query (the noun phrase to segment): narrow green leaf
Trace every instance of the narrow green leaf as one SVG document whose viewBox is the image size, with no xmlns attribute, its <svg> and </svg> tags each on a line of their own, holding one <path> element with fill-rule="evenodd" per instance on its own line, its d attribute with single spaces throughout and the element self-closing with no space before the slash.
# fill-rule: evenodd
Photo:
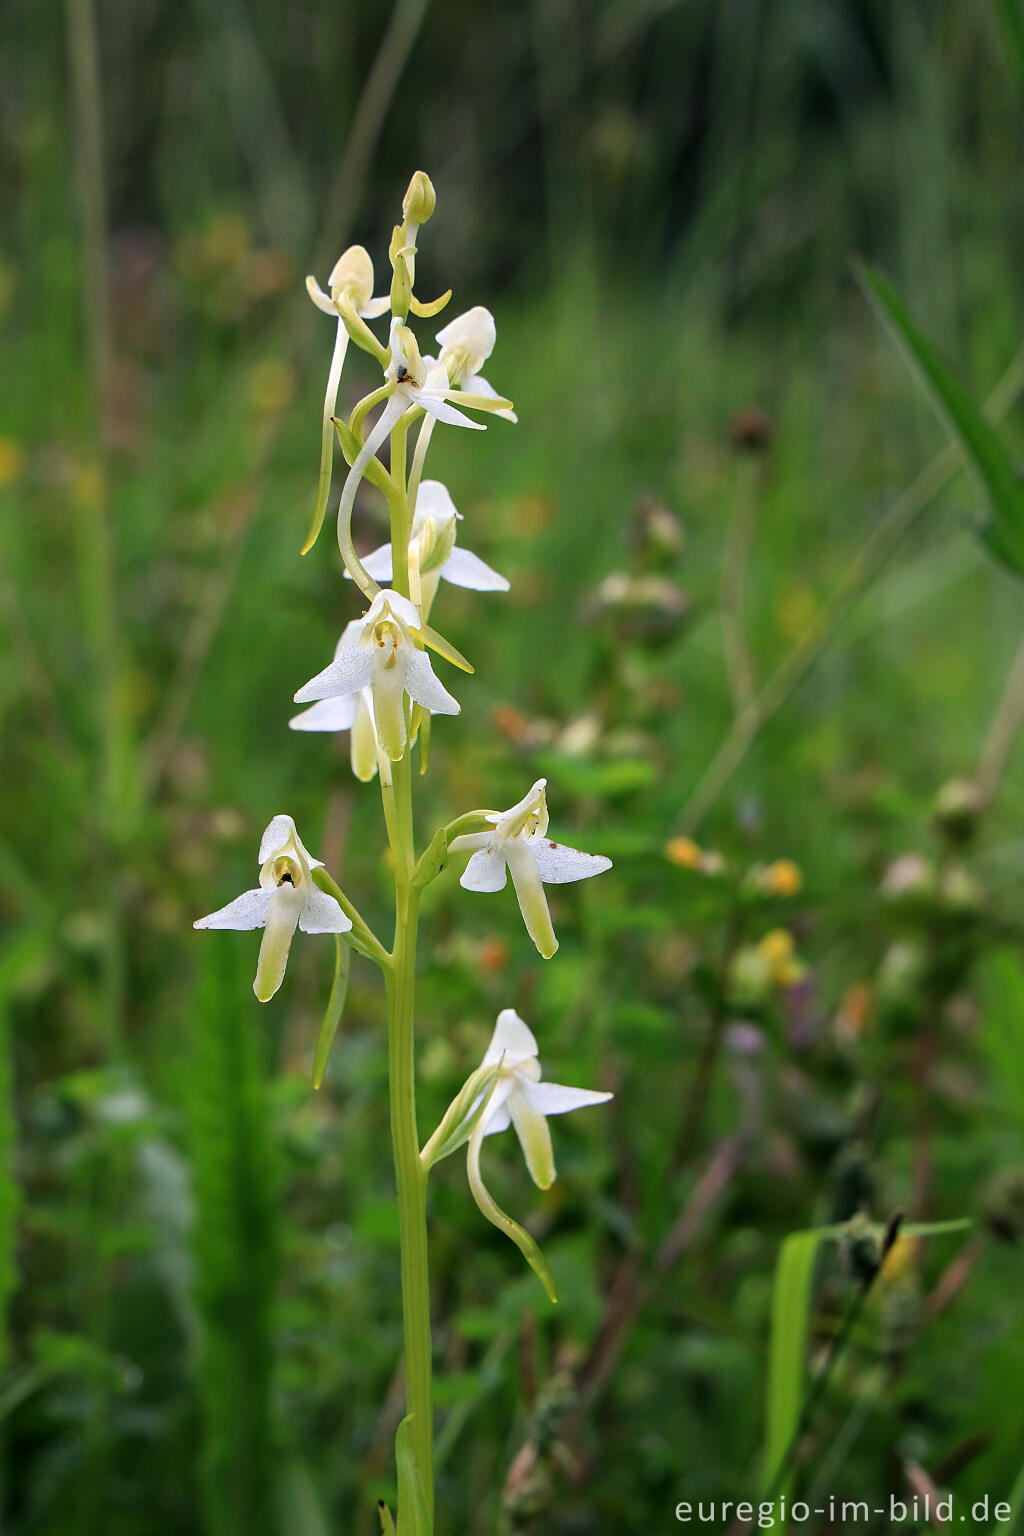
<svg viewBox="0 0 1024 1536">
<path fill-rule="evenodd" d="M 1024 10 L 1020 0 L 991 0 L 992 8 L 1000 37 L 1005 64 L 1021 101 L 1024 105 Z"/>
<path fill-rule="evenodd" d="M 1024 575 L 1024 485 L 1010 452 L 937 351 L 917 327 L 895 289 L 879 274 L 861 262 L 854 267 L 863 290 L 942 420 L 962 448 L 987 497 L 990 515 L 976 530 L 994 557 L 1017 576 Z"/>
<path fill-rule="evenodd" d="M 1024 1075 L 1021 1071 L 1021 1062 L 1024 1057 L 1024 968 L 1017 954 L 1010 947 L 992 951 L 982 962 L 979 974 L 981 1015 L 978 1039 L 989 1066 L 993 1098 L 1008 1109 L 1016 1122 L 1018 1131 L 1024 1131 Z"/>
<path fill-rule="evenodd" d="M 400 1424 L 396 1436 L 395 1447 L 397 1468 L 398 1494 L 397 1536 L 432 1536 L 432 1522 L 429 1516 L 421 1473 L 415 1459 L 413 1448 L 411 1430 L 412 1415 L 408 1415 Z"/>
<path fill-rule="evenodd" d="M 312 1073 L 313 1088 L 318 1090 L 321 1086 L 328 1062 L 330 1052 L 343 1010 L 348 989 L 351 959 L 351 946 L 345 942 L 340 934 L 335 934 L 336 951 L 334 977 L 323 1021 L 316 1045 Z"/>
<path fill-rule="evenodd" d="M 804 1396 L 807 1349 L 814 1264 L 822 1234 L 816 1230 L 790 1234 L 783 1243 L 776 1266 L 773 1293 L 766 1403 L 766 1422 L 762 1483 L 766 1490 L 774 1487 L 776 1477 L 796 1432 Z M 780 1495 L 789 1492 L 788 1479 L 777 1490 Z"/>
</svg>

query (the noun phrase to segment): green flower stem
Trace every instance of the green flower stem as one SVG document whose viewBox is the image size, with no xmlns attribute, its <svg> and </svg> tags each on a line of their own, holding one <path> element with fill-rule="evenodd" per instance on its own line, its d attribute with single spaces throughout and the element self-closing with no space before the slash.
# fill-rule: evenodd
<svg viewBox="0 0 1024 1536">
<path fill-rule="evenodd" d="M 414 1030 L 415 961 L 419 894 L 397 862 L 400 850 L 396 850 L 396 930 L 392 969 L 388 972 L 389 1058 L 391 1126 L 399 1210 L 406 1397 L 414 1455 L 429 1511 L 433 1511 L 433 1435 L 432 1372 L 426 1208 L 427 1174 L 420 1161 L 415 1104 Z M 396 765 L 396 782 L 401 778 L 403 795 L 410 797 L 409 756 Z"/>
<path fill-rule="evenodd" d="M 400 761 L 393 764 L 393 785 L 381 790 L 395 872 L 396 918 L 394 944 L 387 979 L 389 1042 L 390 1116 L 399 1213 L 406 1397 L 413 1454 L 420 1476 L 430 1521 L 433 1517 L 433 1403 L 426 1203 L 427 1173 L 420 1161 L 415 1102 L 415 975 L 419 890 L 413 881 L 416 859 L 412 806 L 411 743 Z M 410 523 L 406 486 L 408 422 L 403 419 L 397 423 L 391 437 L 391 474 L 396 489 L 390 500 L 394 589 L 408 597 L 408 547 Z"/>
</svg>

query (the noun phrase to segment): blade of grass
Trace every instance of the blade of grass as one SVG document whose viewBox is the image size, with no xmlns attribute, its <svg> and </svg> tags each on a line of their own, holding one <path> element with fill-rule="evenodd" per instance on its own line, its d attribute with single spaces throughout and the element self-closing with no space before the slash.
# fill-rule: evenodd
<svg viewBox="0 0 1024 1536">
<path fill-rule="evenodd" d="M 762 1481 L 765 1489 L 774 1487 L 797 1430 L 804 1398 L 804 1385 L 814 1264 L 823 1234 L 819 1230 L 791 1233 L 783 1243 L 776 1268 L 773 1292 L 766 1401 L 766 1429 Z M 778 1492 L 787 1493 L 791 1470 Z"/>
<path fill-rule="evenodd" d="M 989 519 L 978 527 L 978 534 L 995 558 L 1014 574 L 1024 576 L 1024 485 L 1010 452 L 950 368 L 915 323 L 897 292 L 887 280 L 865 263 L 855 263 L 856 274 L 863 291 L 944 424 L 961 447 L 989 501 Z"/>
</svg>

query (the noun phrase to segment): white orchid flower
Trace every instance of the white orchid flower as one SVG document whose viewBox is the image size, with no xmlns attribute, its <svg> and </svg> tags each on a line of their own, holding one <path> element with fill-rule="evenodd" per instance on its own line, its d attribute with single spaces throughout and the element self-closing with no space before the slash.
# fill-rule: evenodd
<svg viewBox="0 0 1024 1536">
<path fill-rule="evenodd" d="M 354 245 L 346 250 L 335 264 L 328 281 L 329 294 L 324 292 L 312 275 L 306 277 L 307 290 L 315 305 L 326 314 L 337 316 L 345 304 L 350 304 L 358 316 L 365 319 L 375 319 L 387 312 L 390 306 L 389 295 L 373 298 L 374 272 L 371 256 L 362 245 Z"/>
<path fill-rule="evenodd" d="M 467 1171 L 471 1192 L 484 1217 L 515 1242 L 543 1284 L 551 1300 L 556 1300 L 554 1279 L 549 1266 L 534 1239 L 498 1206 L 484 1184 L 480 1168 L 480 1155 L 483 1139 L 513 1126 L 520 1142 L 530 1176 L 540 1189 L 549 1189 L 556 1176 L 547 1117 L 611 1100 L 611 1093 L 578 1089 L 542 1081 L 537 1042 L 527 1024 L 510 1008 L 501 1012 L 478 1074 L 485 1077 L 492 1073 L 482 1109 L 470 1135 L 467 1156 Z"/>
<path fill-rule="evenodd" d="M 503 889 L 510 872 L 527 930 L 541 956 L 550 959 L 558 947 L 542 885 L 569 883 L 593 877 L 612 867 L 608 857 L 588 854 L 547 839 L 548 816 L 545 779 L 539 779 L 520 803 L 503 812 L 488 812 L 485 819 L 494 826 L 492 831 L 459 835 L 450 842 L 450 851 L 473 851 L 459 882 L 467 891 L 496 892 Z"/>
<path fill-rule="evenodd" d="M 389 588 L 378 593 L 365 616 L 347 627 L 331 664 L 294 694 L 296 703 L 338 699 L 370 689 L 373 721 L 379 746 L 389 759 L 397 762 L 404 755 L 407 739 L 405 695 L 432 713 L 457 714 L 461 708 L 434 674 L 427 652 L 417 646 L 410 631 L 420 630 L 420 615 L 412 602 Z"/>
<path fill-rule="evenodd" d="M 380 762 L 371 690 L 367 686 L 357 693 L 321 699 L 289 720 L 290 729 L 305 732 L 331 732 L 350 731 L 350 752 L 353 775 L 362 782 L 370 782 L 382 766 L 384 771 L 383 783 L 390 784 L 389 761 Z M 344 630 L 335 649 L 335 659 L 358 642 L 363 626 L 362 620 L 353 620 Z"/>
<path fill-rule="evenodd" d="M 512 1008 L 506 1008 L 499 1014 L 491 1040 L 482 1062 L 484 1068 L 499 1066 L 498 1077 L 479 1122 L 479 1135 L 484 1137 L 500 1133 L 512 1125 L 520 1142 L 531 1178 L 540 1189 L 549 1189 L 556 1176 L 547 1117 L 606 1102 L 613 1097 L 612 1093 L 580 1089 L 542 1081 L 537 1042 L 531 1030 Z"/>
<path fill-rule="evenodd" d="M 372 261 L 364 247 L 356 245 L 345 251 L 333 268 L 329 280 L 329 294 L 324 292 L 312 275 L 306 277 L 306 286 L 310 297 L 319 310 L 337 319 L 337 330 L 325 394 L 322 422 L 321 459 L 315 507 L 311 527 L 303 552 L 311 547 L 322 525 L 332 478 L 334 439 L 332 419 L 336 411 L 338 391 L 350 334 L 349 326 L 357 327 L 360 320 L 378 318 L 390 308 L 390 296 L 373 297 L 374 275 Z"/>
<path fill-rule="evenodd" d="M 264 930 L 253 989 L 261 1003 L 270 1000 L 281 986 L 296 925 L 308 934 L 347 933 L 353 924 L 334 898 L 319 889 L 312 879 L 311 870 L 322 866 L 322 861 L 313 858 L 302 844 L 291 816 L 276 815 L 264 831 L 259 852 L 260 872 L 259 887 L 243 893 L 228 905 L 193 923 L 195 929 Z"/>
<path fill-rule="evenodd" d="M 482 306 L 476 306 L 452 320 L 435 335 L 441 349 L 439 361 L 445 368 L 452 385 L 457 385 L 466 393 L 489 398 L 500 398 L 497 392 L 481 374 L 480 370 L 493 351 L 496 341 L 496 326 L 491 312 Z M 514 423 L 519 419 L 511 408 L 502 408 L 494 413 L 499 416 Z"/>
<path fill-rule="evenodd" d="M 409 578 L 413 598 L 429 611 L 440 578 L 456 585 L 478 591 L 508 591 L 509 582 L 470 551 L 455 547 L 456 523 L 461 518 L 446 487 L 439 481 L 425 480 L 419 486 L 409 542 Z M 392 549 L 388 542 L 363 559 L 364 567 L 376 581 L 389 582 L 393 579 Z"/>
</svg>

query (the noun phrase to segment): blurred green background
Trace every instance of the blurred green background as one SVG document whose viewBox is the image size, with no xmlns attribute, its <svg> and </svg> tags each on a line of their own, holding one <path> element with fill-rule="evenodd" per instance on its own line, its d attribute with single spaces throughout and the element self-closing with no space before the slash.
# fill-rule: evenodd
<svg viewBox="0 0 1024 1536">
<path fill-rule="evenodd" d="M 253 1001 L 254 936 L 193 934 L 190 922 L 253 883 L 258 833 L 284 810 L 385 937 L 390 891 L 378 797 L 349 776 L 346 740 L 289 734 L 292 691 L 323 665 L 354 606 L 330 537 L 299 558 L 315 490 L 320 409 L 333 332 L 303 292 L 352 239 L 368 245 L 385 287 L 387 241 L 412 169 L 431 173 L 439 208 L 420 238 L 419 291 L 493 309 L 500 338 L 487 377 L 517 403 L 519 426 L 436 433 L 430 463 L 465 515 L 461 539 L 513 581 L 508 598 L 444 591 L 436 621 L 475 664 L 459 720 L 436 722 L 419 834 L 474 805 L 508 805 L 546 774 L 554 835 L 615 858 L 613 874 L 554 894 L 561 952 L 545 966 L 526 941 L 511 897 L 469 898 L 450 871 L 426 896 L 418 1029 L 424 1137 L 510 1004 L 534 1027 L 551 1078 L 616 1090 L 611 1109 L 555 1125 L 560 1180 L 546 1196 L 531 1186 L 509 1137 L 486 1145 L 494 1193 L 545 1244 L 562 1293 L 557 1310 L 471 1202 L 457 1156 L 431 1181 L 441 1531 L 582 1534 L 673 1529 L 677 1501 L 756 1497 L 775 1449 L 791 1492 L 882 1501 L 934 1483 L 965 1498 L 1009 1499 L 1024 1460 L 1024 1304 L 1015 1236 L 1024 1223 L 1024 1025 L 1021 591 L 972 538 L 978 498 L 851 277 L 854 252 L 886 270 L 979 401 L 994 388 L 1011 442 L 1021 431 L 1021 15 L 1015 0 L 533 0 L 523 5 L 120 0 L 7 0 L 0 23 L 0 721 L 0 1217 L 2 1522 L 17 1534 L 368 1536 L 392 1487 L 401 1321 L 380 986 L 360 960 L 325 1086 L 312 1093 L 309 1066 L 330 980 L 330 941 L 297 942 L 284 989 L 265 1010 Z M 860 1213 L 872 1221 L 970 1219 L 970 1228 L 896 1245 L 876 1279 L 877 1232 L 847 1229 L 772 1293 L 786 1236 Z M 380 543 L 384 509 L 368 487 L 356 509 L 360 547 Z M 368 358 L 349 352 L 344 408 L 377 383 Z"/>
</svg>

